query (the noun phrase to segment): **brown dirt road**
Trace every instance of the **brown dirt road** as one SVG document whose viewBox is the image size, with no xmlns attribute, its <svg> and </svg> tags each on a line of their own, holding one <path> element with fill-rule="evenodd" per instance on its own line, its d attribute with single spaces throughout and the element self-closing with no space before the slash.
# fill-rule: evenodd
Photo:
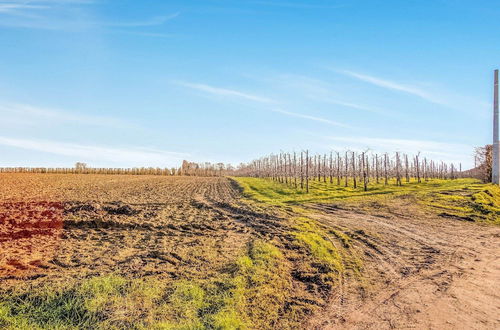
<svg viewBox="0 0 500 330">
<path fill-rule="evenodd" d="M 500 228 L 450 219 L 429 216 L 411 208 L 404 214 L 397 214 L 373 216 L 352 210 L 340 209 L 323 205 L 318 208 L 323 212 L 314 217 L 327 226 L 340 230 L 351 237 L 357 253 L 364 256 L 364 275 L 361 280 L 353 282 L 346 277 L 324 313 L 311 319 L 308 328 L 329 329 L 500 329 Z"/>
</svg>

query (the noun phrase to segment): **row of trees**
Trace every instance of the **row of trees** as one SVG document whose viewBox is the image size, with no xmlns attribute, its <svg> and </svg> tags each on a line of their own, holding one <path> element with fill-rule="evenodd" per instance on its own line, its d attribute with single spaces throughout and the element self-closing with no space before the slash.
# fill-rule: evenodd
<svg viewBox="0 0 500 330">
<path fill-rule="evenodd" d="M 238 169 L 235 175 L 267 178 L 298 188 L 303 189 L 308 192 L 310 180 L 356 188 L 360 186 L 367 191 L 369 183 L 381 183 L 388 184 L 392 182 L 400 186 L 405 182 L 409 183 L 413 180 L 418 182 L 427 181 L 431 179 L 455 179 L 463 175 L 461 165 L 447 164 L 443 162 L 437 162 L 423 158 L 419 154 L 412 156 L 398 152 L 392 155 L 361 152 L 331 152 L 327 154 L 310 155 L 309 151 L 303 151 L 299 153 L 281 153 L 260 158 Z"/>
<path fill-rule="evenodd" d="M 39 168 L 18 167 L 0 168 L 0 173 L 51 173 L 74 174 L 114 174 L 137 175 L 190 176 L 246 176 L 267 178 L 309 191 L 309 182 L 313 180 L 346 186 L 363 187 L 366 191 L 370 183 L 380 183 L 401 185 L 405 182 L 415 181 L 420 182 L 432 179 L 453 179 L 461 177 L 473 177 L 487 182 L 491 181 L 492 146 L 488 146 L 476 148 L 474 157 L 475 161 L 475 168 L 463 172 L 461 164 L 456 165 L 427 159 L 419 154 L 411 156 L 407 154 L 398 152 L 391 154 L 386 153 L 382 154 L 367 152 L 354 152 L 350 151 L 311 155 L 308 151 L 273 154 L 253 161 L 247 164 L 241 164 L 236 168 L 229 164 L 219 163 L 197 163 L 184 160 L 179 168 L 93 168 L 84 163 L 76 163 L 74 168 Z"/>
<path fill-rule="evenodd" d="M 95 168 L 87 166 L 87 164 L 79 162 L 72 168 L 60 168 L 28 167 L 8 167 L 0 168 L 0 173 L 41 173 L 64 174 L 110 174 L 133 175 L 151 175 L 174 176 L 223 176 L 233 174 L 234 168 L 229 164 L 218 163 L 214 164 L 208 162 L 200 163 L 189 162 L 184 160 L 180 168 L 155 168 L 151 167 L 129 168 Z"/>
</svg>

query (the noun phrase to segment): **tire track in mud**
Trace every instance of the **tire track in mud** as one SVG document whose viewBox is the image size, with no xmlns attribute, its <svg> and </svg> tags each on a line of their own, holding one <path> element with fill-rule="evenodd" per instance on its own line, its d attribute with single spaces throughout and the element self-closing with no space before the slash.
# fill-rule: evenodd
<svg viewBox="0 0 500 330">
<path fill-rule="evenodd" d="M 496 329 L 500 327 L 499 313 L 500 305 L 499 285 L 500 281 L 500 228 L 438 217 L 411 216 L 411 209 L 408 216 L 400 217 L 394 215 L 381 217 L 354 211 L 315 205 L 310 209 L 319 211 L 312 217 L 327 227 L 342 231 L 354 240 L 354 245 L 364 256 L 364 281 L 360 282 L 344 277 L 343 287 L 336 290 L 327 309 L 309 320 L 307 327 L 317 329 L 396 329 L 416 328 L 433 329 Z"/>
</svg>

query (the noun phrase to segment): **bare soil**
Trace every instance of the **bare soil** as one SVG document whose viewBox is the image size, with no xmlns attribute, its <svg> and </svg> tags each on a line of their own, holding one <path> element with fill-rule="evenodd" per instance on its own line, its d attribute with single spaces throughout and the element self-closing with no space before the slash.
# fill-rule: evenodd
<svg viewBox="0 0 500 330">
<path fill-rule="evenodd" d="M 239 201 L 240 192 L 232 182 L 224 178 L 189 178 L 183 177 L 80 175 L 42 175 L 19 174 L 0 176 L 0 251 L 0 279 L 3 289 L 7 286 L 88 277 L 102 274 L 115 273 L 129 277 L 158 276 L 163 278 L 202 279 L 215 276 L 238 257 L 251 237 L 266 235 L 273 231 L 273 223 L 278 220 L 268 213 L 260 213 Z"/>
<path fill-rule="evenodd" d="M 18 175 L 0 175 L 0 281 L 2 288 L 60 282 L 70 279 L 113 273 L 134 277 L 152 276 L 161 279 L 206 279 L 216 276 L 236 259 L 250 239 L 257 236 L 285 241 L 288 229 L 285 221 L 275 209 L 242 202 L 240 189 L 230 180 L 223 178 L 205 178 L 92 175 Z M 500 228 L 447 217 L 431 216 L 409 200 L 402 199 L 379 208 L 376 204 L 370 210 L 342 205 L 310 205 L 311 216 L 328 228 L 347 235 L 352 245 L 348 250 L 364 261 L 361 274 L 345 273 L 326 306 L 306 321 L 305 328 L 319 329 L 500 329 Z M 294 284 L 301 288 L 289 303 L 317 304 L 312 282 Z M 332 241 L 341 244 L 332 232 Z"/>
<path fill-rule="evenodd" d="M 376 216 L 351 208 L 341 208 L 330 205 L 316 205 L 312 208 L 322 211 L 313 217 L 327 226 L 342 231 L 350 237 L 359 254 L 363 255 L 364 263 L 362 279 L 344 278 L 341 285 L 336 289 L 328 307 L 309 321 L 308 328 L 325 329 L 500 329 L 500 228 L 492 226 L 429 215 L 422 211 L 416 206 L 403 202 L 390 205 L 387 212 L 372 211 Z"/>
</svg>

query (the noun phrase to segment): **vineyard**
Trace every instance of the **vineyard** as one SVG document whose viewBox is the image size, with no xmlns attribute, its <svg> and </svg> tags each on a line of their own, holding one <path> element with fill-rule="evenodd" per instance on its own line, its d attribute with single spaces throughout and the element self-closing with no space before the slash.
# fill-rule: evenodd
<svg viewBox="0 0 500 330">
<path fill-rule="evenodd" d="M 386 185 L 393 181 L 401 187 L 403 180 L 408 183 L 415 179 L 419 184 L 423 180 L 427 181 L 431 179 L 454 179 L 462 177 L 461 163 L 458 168 L 453 164 L 447 164 L 443 162 L 428 161 L 427 158 L 420 159 L 420 155 L 410 157 L 406 154 L 396 153 L 393 158 L 386 153 L 382 155 L 365 153 L 347 152 L 343 155 L 338 152 L 321 155 L 309 156 L 309 150 L 299 154 L 283 153 L 261 158 L 240 169 L 239 174 L 245 176 L 268 178 L 309 192 L 309 184 L 310 180 L 339 185 L 356 187 L 361 186 L 366 191 L 370 182 L 378 184 L 382 182 Z"/>
</svg>

